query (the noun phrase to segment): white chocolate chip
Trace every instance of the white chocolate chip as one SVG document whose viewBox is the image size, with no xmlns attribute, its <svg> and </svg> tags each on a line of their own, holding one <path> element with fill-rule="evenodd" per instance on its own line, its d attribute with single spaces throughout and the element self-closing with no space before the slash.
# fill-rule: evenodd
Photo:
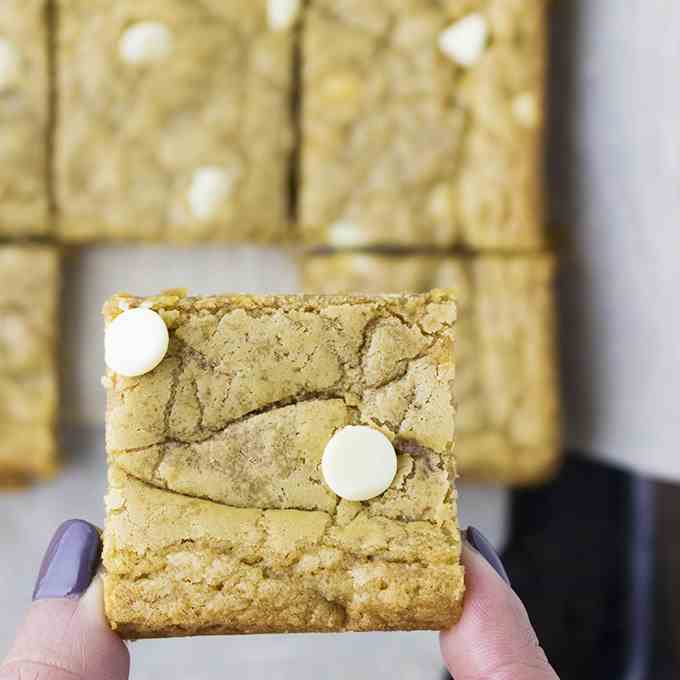
<svg viewBox="0 0 680 680">
<path fill-rule="evenodd" d="M 531 92 L 526 92 L 516 96 L 512 102 L 512 111 L 515 118 L 521 125 L 527 128 L 535 128 L 539 124 L 540 116 L 539 106 L 535 95 Z"/>
<path fill-rule="evenodd" d="M 0 39 L 0 91 L 7 90 L 17 83 L 19 79 L 20 63 L 19 55 L 13 45 L 5 39 Z"/>
<path fill-rule="evenodd" d="M 485 48 L 488 37 L 488 24 L 486 18 L 481 13 L 472 13 L 452 24 L 439 35 L 439 48 L 446 55 L 461 66 L 470 67 L 478 62 Z"/>
<path fill-rule="evenodd" d="M 203 221 L 215 218 L 218 214 L 222 205 L 231 193 L 236 174 L 218 166 L 204 166 L 195 171 L 188 194 L 189 205 L 194 216 L 198 219 Z"/>
<path fill-rule="evenodd" d="M 142 375 L 151 371 L 163 360 L 169 346 L 169 333 L 165 323 L 158 313 L 146 308 L 134 308 L 120 314 L 107 326 L 105 334 L 105 363 L 109 369 L 125 377 L 133 377 Z"/>
<path fill-rule="evenodd" d="M 347 426 L 336 432 L 326 445 L 322 459 L 322 471 L 324 479 L 333 492 L 342 498 L 352 501 L 363 501 L 382 494 L 391 484 L 396 474 L 397 460 L 395 449 L 389 439 L 382 432 L 367 426 Z"/>
<path fill-rule="evenodd" d="M 363 243 L 364 239 L 360 226 L 349 220 L 341 219 L 332 224 L 329 228 L 329 241 L 331 245 L 339 247 L 351 247 Z"/>
<path fill-rule="evenodd" d="M 292 27 L 295 23 L 299 15 L 301 5 L 300 0 L 268 0 L 268 18 L 270 28 L 275 31 L 286 30 Z"/>
<path fill-rule="evenodd" d="M 129 27 L 121 37 L 119 43 L 119 56 L 126 63 L 132 65 L 142 65 L 161 61 L 169 57 L 173 49 L 173 36 L 169 28 L 164 23 L 153 21 L 143 21 Z"/>
</svg>

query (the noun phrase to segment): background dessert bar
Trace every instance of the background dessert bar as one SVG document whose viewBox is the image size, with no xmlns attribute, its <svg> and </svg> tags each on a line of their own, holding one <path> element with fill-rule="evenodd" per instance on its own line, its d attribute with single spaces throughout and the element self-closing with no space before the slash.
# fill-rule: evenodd
<svg viewBox="0 0 680 680">
<path fill-rule="evenodd" d="M 55 345 L 57 332 L 58 259 L 55 250 L 45 247 L 17 246 L 0 246 L 0 486 L 22 483 L 32 478 L 49 476 L 56 467 L 56 448 L 54 426 L 57 396 L 57 383 L 55 361 Z"/>
<path fill-rule="evenodd" d="M 189 242 L 205 240 L 267 242 L 288 237 L 290 159 L 292 142 L 292 86 L 293 26 L 273 23 L 265 1 L 208 3 L 179 0 L 58 0 L 58 125 L 56 131 L 56 187 L 60 237 L 70 241 L 113 240 L 155 240 Z"/>
<path fill-rule="evenodd" d="M 300 196 L 299 212 L 304 239 L 310 244 L 339 246 L 382 245 L 462 247 L 473 250 L 517 250 L 541 248 L 546 240 L 543 229 L 542 144 L 544 84 L 545 0 L 483 0 L 463 2 L 412 0 L 383 0 L 368 3 L 361 0 L 310 0 L 304 23 L 302 53 L 303 75 Z"/>
<path fill-rule="evenodd" d="M 540 482 L 555 469 L 560 452 L 558 383 L 556 364 L 556 335 L 553 302 L 554 259 L 548 255 L 517 257 L 485 256 L 476 257 L 398 256 L 358 254 L 308 256 L 303 263 L 303 282 L 306 289 L 329 293 L 366 292 L 424 291 L 443 286 L 452 288 L 459 305 L 456 340 L 456 396 L 458 404 L 456 432 L 456 456 L 463 479 L 478 479 L 509 483 Z"/>
</svg>

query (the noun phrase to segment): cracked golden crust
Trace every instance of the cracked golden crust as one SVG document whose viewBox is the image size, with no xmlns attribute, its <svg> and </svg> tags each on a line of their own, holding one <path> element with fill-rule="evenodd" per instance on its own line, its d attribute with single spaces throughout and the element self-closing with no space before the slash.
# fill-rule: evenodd
<svg viewBox="0 0 680 680">
<path fill-rule="evenodd" d="M 304 238 L 312 244 L 357 245 L 465 246 L 473 249 L 508 250 L 535 248 L 543 244 L 542 132 L 543 128 L 545 47 L 545 0 L 381 0 L 372 4 L 356 0 L 312 0 L 306 14 L 303 46 L 302 151 L 300 213 Z M 438 36 L 447 26 L 471 12 L 481 12 L 488 21 L 491 38 L 478 64 L 462 70 L 438 50 Z"/>
<path fill-rule="evenodd" d="M 18 57 L 17 75 L 0 94 L 0 199 L 2 203 L 0 218 L 0 236 L 22 236 L 43 234 L 48 231 L 47 178 L 47 139 L 49 94 L 48 85 L 46 11 L 47 0 L 4 0 L 0 5 L 0 40 L 6 41 Z"/>
<path fill-rule="evenodd" d="M 371 294 L 400 290 L 423 291 L 439 286 L 454 288 L 459 306 L 459 319 L 456 325 L 456 396 L 460 405 L 457 413 L 456 454 L 459 471 L 464 478 L 523 484 L 541 481 L 554 472 L 559 460 L 560 445 L 556 337 L 552 288 L 555 266 L 554 257 L 546 255 L 502 257 L 490 256 L 452 258 L 433 256 L 386 256 L 366 254 L 338 254 L 306 257 L 303 261 L 303 285 L 306 290 L 327 293 L 362 291 Z"/>
<path fill-rule="evenodd" d="M 4 246 L 0 250 L 0 478 L 15 480 L 49 476 L 55 469 L 55 447 L 53 427 L 56 407 L 56 371 L 54 355 L 56 332 L 56 312 L 58 289 L 58 258 L 55 250 L 47 247 Z"/>
<path fill-rule="evenodd" d="M 457 313 L 451 297 L 445 290 L 416 296 L 229 296 L 189 299 L 173 291 L 153 298 L 116 295 L 103 308 L 108 322 L 122 310 L 145 304 L 159 312 L 170 329 L 170 347 L 165 359 L 149 374 L 131 380 L 108 372 L 107 445 L 111 475 L 104 553 L 107 613 L 113 626 L 127 637 L 233 633 L 441 628 L 457 620 L 462 602 L 463 580 L 453 492 L 453 327 Z M 398 453 L 398 472 L 392 485 L 383 495 L 361 504 L 340 500 L 324 484 L 319 468 L 324 446 L 338 428 L 358 422 L 376 427 L 392 440 Z"/>
<path fill-rule="evenodd" d="M 260 510 L 236 508 L 155 489 L 126 474 L 114 465 L 110 472 L 107 525 L 104 536 L 105 592 L 107 614 L 114 628 L 125 638 L 241 633 L 437 629 L 452 625 L 461 614 L 464 574 L 458 560 L 461 545 L 453 519 L 438 526 L 428 522 L 401 522 L 382 517 L 371 517 L 360 507 L 344 507 L 335 514 L 294 510 Z M 362 505 L 343 501 L 348 506 Z"/>
<path fill-rule="evenodd" d="M 167 0 L 109 2 L 105 0 L 59 0 L 59 123 L 56 135 L 56 179 L 60 237 L 69 240 L 145 240 L 198 241 L 205 240 L 273 242 L 288 238 L 288 177 L 292 138 L 291 105 L 293 44 L 291 31 L 271 31 L 267 24 L 265 0 L 243 3 Z M 118 55 L 118 43 L 123 32 L 137 21 L 161 21 L 173 32 L 173 53 L 161 63 L 143 67 L 124 65 Z M 188 196 L 194 174 L 200 167 L 221 167 L 233 180 L 232 191 L 214 218 L 202 220 L 192 214 Z"/>
</svg>

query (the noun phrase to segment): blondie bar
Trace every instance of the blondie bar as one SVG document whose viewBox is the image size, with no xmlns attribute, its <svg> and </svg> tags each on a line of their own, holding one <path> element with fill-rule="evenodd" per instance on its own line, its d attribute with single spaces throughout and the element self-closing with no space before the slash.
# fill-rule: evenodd
<svg viewBox="0 0 680 680">
<path fill-rule="evenodd" d="M 55 440 L 53 431 L 56 401 L 56 375 L 54 357 L 58 279 L 58 263 L 55 251 L 44 247 L 2 246 L 0 250 L 0 486 L 12 485 L 36 478 L 49 476 L 55 468 Z"/>
<path fill-rule="evenodd" d="M 107 445 L 110 475 L 104 545 L 106 611 L 112 626 L 127 638 L 206 634 L 409 629 L 436 629 L 452 624 L 460 614 L 464 586 L 455 506 L 453 442 L 454 426 L 452 329 L 457 311 L 449 295 L 442 291 L 424 295 L 371 297 L 311 296 L 190 298 L 171 292 L 147 299 L 118 295 L 104 306 L 108 334 L 124 313 L 156 310 L 170 331 L 167 353 L 153 370 L 132 379 L 108 369 Z M 321 468 L 332 437 L 362 425 L 396 451 L 394 479 L 385 492 L 366 500 L 341 499 L 327 484 Z M 368 447 L 364 461 L 370 463 L 378 450 Z"/>
<path fill-rule="evenodd" d="M 315 245 L 355 246 L 362 245 L 460 246 L 475 250 L 514 250 L 536 248 L 544 244 L 542 194 L 541 142 L 543 123 L 544 22 L 545 0 L 381 0 L 369 3 L 358 0 L 310 0 L 304 23 L 301 176 L 299 213 L 306 241 Z"/>
<path fill-rule="evenodd" d="M 292 68 L 295 3 L 284 2 L 285 13 L 272 11 L 277 1 L 255 0 L 247 3 L 170 0 L 57 0 L 59 21 L 58 124 L 56 134 L 56 185 L 59 237 L 68 240 L 167 240 L 185 242 L 204 240 L 269 242 L 283 240 L 288 234 L 290 156 L 292 144 Z"/>
<path fill-rule="evenodd" d="M 522 484 L 541 481 L 553 472 L 558 463 L 560 450 L 558 385 L 553 292 L 554 260 L 550 255 L 506 257 L 494 256 L 470 257 L 399 256 L 356 254 L 338 254 L 326 256 L 308 256 L 303 265 L 304 288 L 309 291 L 323 293 L 421 291 L 443 286 L 454 288 L 459 308 L 459 319 L 456 325 L 456 395 L 460 406 L 457 414 L 456 455 L 462 479 Z"/>
<path fill-rule="evenodd" d="M 48 217 L 47 159 L 49 104 L 48 71 L 47 0 L 3 0 L 0 4 L 0 236 L 20 236 L 42 234 L 48 231 L 49 224 Z"/>
</svg>

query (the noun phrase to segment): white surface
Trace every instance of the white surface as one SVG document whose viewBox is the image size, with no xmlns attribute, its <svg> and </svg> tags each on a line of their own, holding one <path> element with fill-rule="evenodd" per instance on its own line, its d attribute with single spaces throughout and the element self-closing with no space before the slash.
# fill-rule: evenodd
<svg viewBox="0 0 680 680">
<path fill-rule="evenodd" d="M 677 70 L 680 59 L 680 3 L 667 0 L 572 0 L 553 4 L 553 120 L 550 154 L 554 222 L 564 225 L 568 241 L 561 279 L 563 376 L 567 403 L 566 427 L 569 445 L 640 471 L 680 480 L 680 316 L 678 305 L 680 290 L 680 93 Z"/>
<path fill-rule="evenodd" d="M 397 470 L 397 459 L 395 450 L 391 442 L 382 432 L 367 426 L 346 426 L 335 433 L 327 443 L 322 458 L 322 471 L 325 482 L 337 496 L 350 501 L 365 501 L 380 495 L 391 485 Z"/>
<path fill-rule="evenodd" d="M 133 377 L 142 375 L 154 369 L 162 360 L 167 352 L 169 343 L 169 333 L 165 323 L 158 313 L 150 309 L 140 307 L 123 311 L 105 329 L 105 363 L 108 368 L 125 377 Z"/>
<path fill-rule="evenodd" d="M 470 67 L 477 63 L 484 51 L 488 36 L 488 27 L 486 18 L 480 13 L 472 13 L 457 21 L 441 33 L 439 37 L 439 47 L 444 54 L 461 66 Z"/>
<path fill-rule="evenodd" d="M 253 679 L 302 680 L 428 680 L 440 680 L 441 665 L 435 633 L 217 637 L 136 642 L 130 646 L 133 662 L 132 680 L 178 679 L 189 680 Z M 0 494 L 0 543 L 2 550 L 0 571 L 0 658 L 6 653 L 16 627 L 29 603 L 34 581 L 41 559 L 52 533 L 64 518 L 81 517 L 101 526 L 103 519 L 103 499 L 106 484 L 103 433 L 101 429 L 68 429 L 62 441 L 68 456 L 67 464 L 62 474 L 52 482 L 21 493 Z M 499 489 L 464 485 L 461 491 L 460 507 L 463 525 L 475 524 L 498 546 L 504 541 L 507 494 Z"/>
<path fill-rule="evenodd" d="M 145 21 L 134 24 L 124 32 L 120 39 L 119 46 L 119 55 L 124 62 L 133 65 L 142 65 L 161 61 L 169 57 L 173 50 L 173 35 L 169 28 L 163 23 L 154 21 Z"/>
</svg>

